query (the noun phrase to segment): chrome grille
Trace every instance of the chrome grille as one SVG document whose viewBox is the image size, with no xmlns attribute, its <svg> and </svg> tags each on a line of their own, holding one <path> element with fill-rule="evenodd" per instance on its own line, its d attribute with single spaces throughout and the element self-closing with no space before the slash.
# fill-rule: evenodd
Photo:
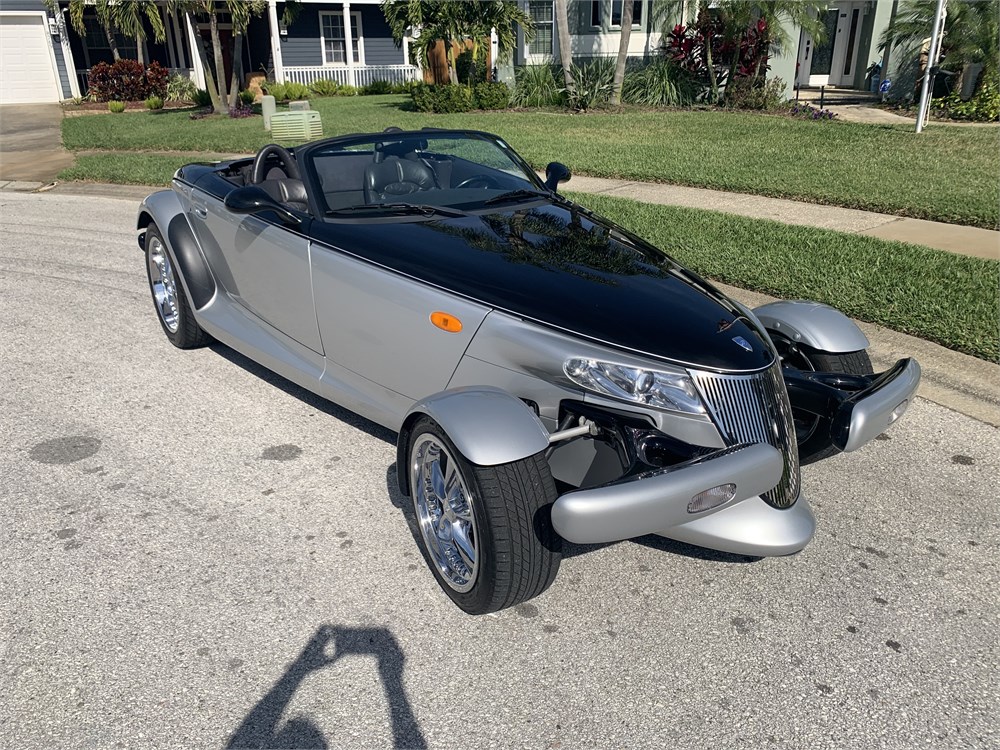
<svg viewBox="0 0 1000 750">
<path fill-rule="evenodd" d="M 720 374 L 691 370 L 690 374 L 704 400 L 715 423 L 728 445 L 747 443 L 767 443 L 778 449 L 784 457 L 785 470 L 779 483 L 762 497 L 776 508 L 788 508 L 797 500 L 800 489 L 800 471 L 795 429 L 786 388 L 781 373 L 780 364 L 776 362 L 773 366 L 763 371 L 747 375 Z"/>
</svg>

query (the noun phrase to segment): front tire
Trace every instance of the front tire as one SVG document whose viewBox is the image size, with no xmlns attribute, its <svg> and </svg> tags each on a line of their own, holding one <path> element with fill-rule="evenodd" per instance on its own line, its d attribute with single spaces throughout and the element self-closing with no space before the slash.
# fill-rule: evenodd
<svg viewBox="0 0 1000 750">
<path fill-rule="evenodd" d="M 561 559 L 561 540 L 551 526 L 550 513 L 557 492 L 543 453 L 500 466 L 477 466 L 468 462 L 458 451 L 441 426 L 429 417 L 421 417 L 413 426 L 408 444 L 410 492 L 415 512 L 421 550 L 438 583 L 455 604 L 469 614 L 483 614 L 514 606 L 541 594 L 555 579 Z"/>
<path fill-rule="evenodd" d="M 801 344 L 793 344 L 789 339 L 772 334 L 772 338 L 781 356 L 783 366 L 796 368 L 805 371 L 842 373 L 861 376 L 872 375 L 874 371 L 869 355 L 865 350 L 843 353 L 824 352 Z M 793 414 L 801 466 L 813 463 L 829 457 L 839 452 L 832 442 L 830 435 L 830 419 L 793 408 Z"/>
<path fill-rule="evenodd" d="M 213 340 L 196 322 L 176 267 L 163 239 L 161 232 L 155 223 L 150 223 L 146 229 L 145 246 L 147 275 L 152 296 L 158 319 L 168 340 L 175 346 L 182 349 L 198 348 L 206 345 Z"/>
</svg>

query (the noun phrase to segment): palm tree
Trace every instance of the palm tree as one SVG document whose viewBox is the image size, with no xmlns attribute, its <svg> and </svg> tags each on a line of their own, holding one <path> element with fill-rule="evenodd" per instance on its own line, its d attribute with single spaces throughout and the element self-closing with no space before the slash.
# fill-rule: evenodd
<svg viewBox="0 0 1000 750">
<path fill-rule="evenodd" d="M 1000 0 L 988 0 L 984 2 L 953 2 L 948 4 L 944 28 L 942 68 L 960 70 L 971 64 L 983 65 L 981 81 L 996 80 L 998 75 L 998 41 L 1000 37 Z M 891 45 L 897 46 L 905 58 L 916 59 L 925 40 L 931 36 L 933 20 L 936 9 L 936 0 L 908 0 L 899 9 L 880 39 L 881 48 Z"/>
<path fill-rule="evenodd" d="M 420 63 L 427 66 L 431 49 L 439 42 L 443 43 L 449 69 L 449 77 L 452 83 L 457 83 L 457 72 L 455 66 L 454 43 L 470 41 L 474 59 L 481 57 L 480 42 L 495 29 L 497 34 L 499 58 L 507 58 L 515 50 L 517 38 L 515 26 L 520 26 L 527 39 L 533 38 L 533 25 L 530 18 L 516 3 L 509 0 L 489 0 L 482 2 L 456 2 L 452 0 L 384 0 L 380 5 L 396 43 L 398 47 L 409 30 L 419 30 L 419 37 L 412 43 Z"/>
<path fill-rule="evenodd" d="M 564 86 L 571 100 L 574 98 L 575 84 L 572 68 L 572 53 L 568 22 L 567 0 L 554 0 L 555 19 L 557 28 L 560 60 L 564 78 Z"/>
<path fill-rule="evenodd" d="M 196 50 L 205 74 L 206 86 L 214 112 L 228 115 L 230 107 L 235 105 L 239 90 L 242 54 L 242 38 L 251 19 L 263 13 L 267 7 L 266 0 L 225 0 L 224 10 L 232 16 L 233 34 L 231 57 L 233 67 L 232 76 L 228 88 L 225 79 L 224 57 L 218 24 L 218 13 L 220 9 L 215 0 L 170 0 L 169 7 L 183 14 L 194 28 L 198 29 L 198 15 L 208 15 L 214 65 L 209 65 L 208 52 L 203 36 L 196 31 L 194 35 Z"/>
<path fill-rule="evenodd" d="M 70 0 L 68 7 L 71 25 L 80 36 L 85 36 L 87 31 L 84 19 L 85 10 L 89 7 L 93 7 L 98 21 L 105 35 L 114 61 L 119 61 L 121 57 L 115 37 L 114 22 L 112 16 L 112 0 Z M 50 10 L 56 13 L 60 12 L 58 0 L 46 0 L 46 4 Z"/>
<path fill-rule="evenodd" d="M 136 40 L 137 60 L 145 65 L 143 46 L 147 37 L 145 22 L 147 21 L 152 29 L 155 41 L 162 42 L 165 38 L 165 33 L 162 16 L 156 3 L 143 0 L 115 0 L 109 7 L 110 16 L 113 24 L 122 34 Z"/>
<path fill-rule="evenodd" d="M 622 87 L 627 59 L 628 49 L 632 24 L 634 15 L 634 3 L 630 0 L 623 0 L 621 23 L 620 41 L 613 82 L 610 104 L 616 106 L 620 104 Z"/>
</svg>

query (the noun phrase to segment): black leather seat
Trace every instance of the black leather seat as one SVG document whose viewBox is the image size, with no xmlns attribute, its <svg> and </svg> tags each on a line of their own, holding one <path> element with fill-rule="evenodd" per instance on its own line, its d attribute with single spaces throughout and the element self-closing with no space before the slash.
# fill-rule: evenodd
<svg viewBox="0 0 1000 750">
<path fill-rule="evenodd" d="M 301 180 L 287 177 L 274 179 L 268 178 L 258 185 L 275 200 L 290 208 L 304 212 L 309 212 L 308 198 L 304 184 Z"/>
<path fill-rule="evenodd" d="M 435 176 L 431 168 L 419 160 L 401 159 L 396 156 L 387 156 L 368 165 L 365 170 L 364 179 L 365 198 L 367 203 L 376 203 L 395 197 L 436 188 Z"/>
</svg>

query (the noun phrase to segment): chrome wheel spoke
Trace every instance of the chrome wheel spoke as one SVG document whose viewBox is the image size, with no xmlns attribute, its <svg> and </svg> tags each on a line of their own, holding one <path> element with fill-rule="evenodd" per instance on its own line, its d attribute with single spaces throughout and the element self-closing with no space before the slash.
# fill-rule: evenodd
<svg viewBox="0 0 1000 750">
<path fill-rule="evenodd" d="M 423 540 L 433 564 L 448 586 L 459 592 L 466 592 L 474 586 L 478 573 L 477 533 L 469 495 L 457 462 L 437 437 L 425 432 L 415 440 L 411 452 L 411 474 L 414 508 Z"/>
<path fill-rule="evenodd" d="M 166 251 L 159 238 L 153 237 L 149 239 L 148 256 L 151 287 L 157 311 L 165 327 L 172 333 L 177 331 L 179 324 L 179 311 L 177 301 L 177 288 L 172 266 Z"/>
</svg>

